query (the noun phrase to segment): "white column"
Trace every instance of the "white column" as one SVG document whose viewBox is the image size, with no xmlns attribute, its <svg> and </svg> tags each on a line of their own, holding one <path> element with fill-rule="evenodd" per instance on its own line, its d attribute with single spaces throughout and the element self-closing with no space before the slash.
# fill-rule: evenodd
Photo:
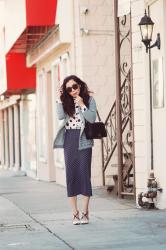
<svg viewBox="0 0 166 250">
<path fill-rule="evenodd" d="M 22 170 L 24 170 L 26 171 L 30 169 L 30 157 L 29 153 L 31 145 L 30 145 L 28 140 L 29 138 L 29 128 L 28 128 L 30 120 L 29 122 L 28 99 L 27 101 L 26 96 L 22 96 L 21 99 L 19 106 L 20 104 L 20 133 L 21 137 L 20 140 L 21 150 L 21 154 Z"/>
<path fill-rule="evenodd" d="M 4 111 L 4 135 L 5 151 L 5 168 L 8 168 L 9 166 L 9 143 L 8 128 L 8 111 L 6 108 Z"/>
<path fill-rule="evenodd" d="M 14 108 L 10 107 L 8 109 L 8 119 L 9 135 L 9 147 L 10 163 L 10 167 L 11 169 L 14 165 L 14 138 L 13 123 L 13 109 Z"/>
<path fill-rule="evenodd" d="M 14 144 L 15 160 L 15 170 L 19 170 L 20 168 L 20 154 L 21 156 L 20 147 L 20 132 L 19 117 L 19 113 L 18 104 L 15 104 L 14 107 L 14 139 L 15 137 Z"/>
<path fill-rule="evenodd" d="M 0 112 L 0 156 L 1 166 L 3 167 L 5 163 L 5 156 L 4 153 L 5 155 L 5 150 L 4 146 L 5 148 L 4 139 L 4 112 L 2 109 Z"/>
</svg>

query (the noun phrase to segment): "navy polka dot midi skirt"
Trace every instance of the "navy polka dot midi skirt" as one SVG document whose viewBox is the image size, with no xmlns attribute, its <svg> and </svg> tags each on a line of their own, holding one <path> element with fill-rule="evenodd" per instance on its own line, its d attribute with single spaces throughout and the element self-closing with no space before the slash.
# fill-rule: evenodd
<svg viewBox="0 0 166 250">
<path fill-rule="evenodd" d="M 92 196 L 91 177 L 91 164 L 92 152 L 92 148 L 82 149 L 84 150 L 78 150 L 79 143 L 80 129 L 67 129 L 65 133 L 64 150 L 64 154 L 66 169 L 66 173 L 67 193 L 68 197 L 76 196 L 77 195 L 81 194 L 87 196 Z"/>
</svg>

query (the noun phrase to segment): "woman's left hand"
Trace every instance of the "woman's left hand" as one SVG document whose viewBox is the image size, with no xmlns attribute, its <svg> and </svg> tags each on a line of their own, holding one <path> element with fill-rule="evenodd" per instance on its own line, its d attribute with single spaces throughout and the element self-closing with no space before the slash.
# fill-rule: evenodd
<svg viewBox="0 0 166 250">
<path fill-rule="evenodd" d="M 80 107 L 84 106 L 83 98 L 79 96 L 78 95 L 75 99 L 75 101 Z"/>
</svg>

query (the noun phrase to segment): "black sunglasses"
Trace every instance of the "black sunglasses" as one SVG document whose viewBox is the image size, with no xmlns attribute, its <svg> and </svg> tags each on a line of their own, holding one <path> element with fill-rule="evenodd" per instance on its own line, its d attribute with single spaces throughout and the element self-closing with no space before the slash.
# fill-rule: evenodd
<svg viewBox="0 0 166 250">
<path fill-rule="evenodd" d="M 78 85 L 79 84 L 75 83 L 70 87 L 67 87 L 66 89 L 67 93 L 71 93 L 73 88 L 73 90 L 74 90 L 78 89 Z"/>
</svg>

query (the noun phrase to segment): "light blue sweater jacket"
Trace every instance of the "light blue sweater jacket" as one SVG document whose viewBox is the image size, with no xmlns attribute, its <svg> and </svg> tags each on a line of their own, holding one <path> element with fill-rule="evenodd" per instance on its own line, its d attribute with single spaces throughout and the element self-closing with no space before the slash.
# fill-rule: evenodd
<svg viewBox="0 0 166 250">
<path fill-rule="evenodd" d="M 79 111 L 80 115 L 82 122 L 83 120 L 83 125 L 80 131 L 79 144 L 79 150 L 80 150 L 92 147 L 94 143 L 93 140 L 90 140 L 86 138 L 84 130 L 85 126 L 85 120 L 86 120 L 91 123 L 94 123 L 96 119 L 96 103 L 93 97 L 90 97 L 89 100 L 89 107 L 86 111 L 82 112 L 80 108 Z M 63 107 L 62 103 L 57 103 L 57 112 L 58 118 L 59 120 L 63 120 L 63 122 L 59 128 L 56 135 L 55 140 L 54 138 L 53 148 L 62 148 L 64 147 L 65 129 L 66 131 L 65 126 L 69 119 L 70 118 L 68 114 L 65 113 Z"/>
</svg>

